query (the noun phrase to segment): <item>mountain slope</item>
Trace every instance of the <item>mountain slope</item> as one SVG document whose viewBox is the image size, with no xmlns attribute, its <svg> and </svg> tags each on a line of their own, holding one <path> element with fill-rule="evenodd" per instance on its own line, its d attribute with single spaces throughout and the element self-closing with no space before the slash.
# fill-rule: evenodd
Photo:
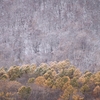
<svg viewBox="0 0 100 100">
<path fill-rule="evenodd" d="M 99 65 L 100 67 L 100 59 L 99 61 L 100 55 L 100 33 L 99 35 L 100 27 L 100 0 L 0 0 L 0 54 L 0 66 L 4 66 L 19 65 L 29 63 L 37 63 L 53 61 L 57 60 L 58 61 L 68 58 L 72 63 L 73 64 L 79 67 L 82 71 L 89 70 L 95 71 L 100 70 Z"/>
</svg>

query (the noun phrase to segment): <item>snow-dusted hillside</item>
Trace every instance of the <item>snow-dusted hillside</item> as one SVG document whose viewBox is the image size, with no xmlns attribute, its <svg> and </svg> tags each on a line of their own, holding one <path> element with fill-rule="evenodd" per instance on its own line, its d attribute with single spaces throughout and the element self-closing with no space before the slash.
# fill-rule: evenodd
<svg viewBox="0 0 100 100">
<path fill-rule="evenodd" d="M 78 67 L 83 71 L 87 70 L 95 71 L 100 70 L 100 0 L 0 0 L 0 66 L 5 66 L 20 65 L 30 63 L 37 63 L 53 61 L 59 61 L 65 59 L 69 59 L 72 63 L 73 64 Z"/>
</svg>

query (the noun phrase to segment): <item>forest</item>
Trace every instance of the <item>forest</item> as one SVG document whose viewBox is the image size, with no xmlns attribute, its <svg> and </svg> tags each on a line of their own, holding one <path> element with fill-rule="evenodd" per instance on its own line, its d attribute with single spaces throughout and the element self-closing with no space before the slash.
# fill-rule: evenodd
<svg viewBox="0 0 100 100">
<path fill-rule="evenodd" d="M 100 0 L 0 0 L 0 100 L 100 100 Z"/>
<path fill-rule="evenodd" d="M 56 61 L 48 63 L 42 63 L 39 65 L 34 64 L 19 66 L 13 66 L 8 69 L 3 67 L 1 68 L 0 69 L 0 100 L 100 100 L 100 71 L 93 73 L 89 71 L 84 72 L 84 73 L 79 70 L 78 68 L 71 64 L 69 60 L 65 60 L 57 62 Z"/>
</svg>

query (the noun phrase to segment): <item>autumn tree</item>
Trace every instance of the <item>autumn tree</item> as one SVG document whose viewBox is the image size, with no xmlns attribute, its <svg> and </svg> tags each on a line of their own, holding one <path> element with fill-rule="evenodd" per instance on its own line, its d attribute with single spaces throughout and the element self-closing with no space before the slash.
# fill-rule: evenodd
<svg viewBox="0 0 100 100">
<path fill-rule="evenodd" d="M 94 77 L 95 85 L 100 85 L 100 71 L 96 72 L 98 73 L 95 73 L 93 79 Z"/>
<path fill-rule="evenodd" d="M 35 79 L 33 76 L 32 78 L 30 78 L 28 79 L 28 83 L 33 83 Z"/>
<path fill-rule="evenodd" d="M 46 80 L 45 81 L 45 86 L 47 86 L 51 88 L 53 87 L 54 83 L 53 79 L 49 78 Z"/>
<path fill-rule="evenodd" d="M 84 97 L 78 94 L 74 94 L 72 97 L 72 100 L 84 100 Z"/>
<path fill-rule="evenodd" d="M 94 89 L 93 91 L 93 95 L 96 97 L 100 97 L 100 86 L 97 85 Z"/>
<path fill-rule="evenodd" d="M 70 100 L 71 99 L 73 94 L 75 90 L 74 89 L 71 85 L 68 85 L 66 89 L 64 91 L 63 95 L 60 97 L 64 100 Z"/>
<path fill-rule="evenodd" d="M 7 79 L 8 77 L 8 76 L 5 70 L 3 69 L 5 68 L 0 68 L 0 79 Z"/>
<path fill-rule="evenodd" d="M 60 89 L 64 89 L 63 88 L 66 83 L 70 83 L 70 78 L 68 76 L 64 76 L 62 77 L 58 77 L 56 80 L 56 87 Z"/>
<path fill-rule="evenodd" d="M 10 67 L 10 68 L 7 73 L 9 77 L 10 80 L 15 80 L 16 78 L 20 78 L 22 74 L 22 73 L 19 66 L 13 66 L 15 67 Z"/>
<path fill-rule="evenodd" d="M 83 94 L 89 92 L 90 89 L 88 85 L 86 84 L 82 86 L 81 89 L 80 89 Z"/>
<path fill-rule="evenodd" d="M 42 76 L 40 76 L 35 79 L 35 84 L 37 84 L 41 86 L 45 86 L 45 81 L 47 80 Z"/>
<path fill-rule="evenodd" d="M 20 99 L 28 100 L 29 97 L 31 92 L 31 89 L 32 88 L 23 86 L 18 89 L 18 95 L 22 98 Z"/>
<path fill-rule="evenodd" d="M 42 76 L 47 72 L 48 68 L 47 69 L 47 64 L 43 63 L 36 69 L 36 71 L 34 73 L 35 77 Z"/>
<path fill-rule="evenodd" d="M 31 70 L 31 69 L 30 65 L 23 65 L 21 68 L 21 72 L 24 74 L 29 74 Z"/>
<path fill-rule="evenodd" d="M 77 78 L 73 78 L 73 80 L 72 78 L 70 84 L 74 87 L 79 87 L 79 85 L 77 81 Z"/>
</svg>

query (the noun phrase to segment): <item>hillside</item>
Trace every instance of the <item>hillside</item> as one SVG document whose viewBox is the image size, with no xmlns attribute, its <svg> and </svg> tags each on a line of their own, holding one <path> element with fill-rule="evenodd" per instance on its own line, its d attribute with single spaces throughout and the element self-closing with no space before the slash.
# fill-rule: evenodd
<svg viewBox="0 0 100 100">
<path fill-rule="evenodd" d="M 66 59 L 69 59 L 71 62 L 73 64 L 79 68 L 83 71 L 88 70 L 95 71 L 100 70 L 100 32 L 100 0 L 0 0 L 0 67 L 4 66 L 5 67 L 9 67 L 13 65 L 18 65 L 35 63 L 39 64 L 42 62 L 58 61 Z"/>
</svg>

